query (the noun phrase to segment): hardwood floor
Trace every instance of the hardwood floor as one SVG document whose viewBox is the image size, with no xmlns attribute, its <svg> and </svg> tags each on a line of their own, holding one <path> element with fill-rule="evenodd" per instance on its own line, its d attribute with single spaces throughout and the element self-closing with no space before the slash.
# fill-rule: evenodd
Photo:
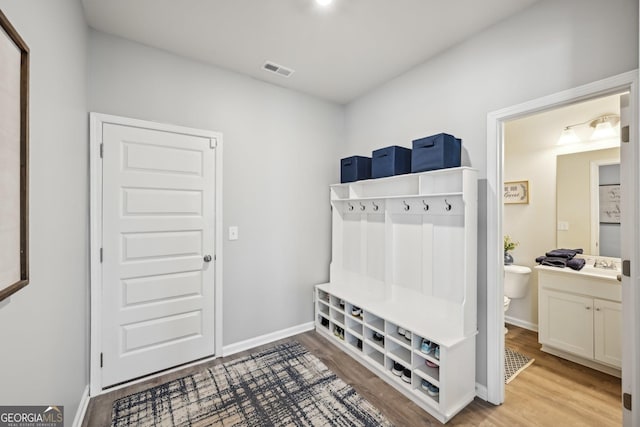
<svg viewBox="0 0 640 427">
<path fill-rule="evenodd" d="M 510 325 L 506 340 L 507 346 L 536 360 L 505 387 L 505 404 L 498 406 L 489 404 L 477 398 L 446 425 L 455 426 L 618 426 L 622 424 L 620 379 L 590 369 L 540 351 L 536 333 Z M 429 415 L 320 335 L 312 331 L 293 337 L 326 364 L 329 368 L 371 402 L 396 426 L 425 426 L 440 425 L 439 421 Z M 119 398 L 183 376 L 195 371 L 249 354 L 268 345 L 185 369 L 92 398 L 82 425 L 84 427 L 109 426 L 111 421 L 111 410 L 113 402 Z"/>
</svg>

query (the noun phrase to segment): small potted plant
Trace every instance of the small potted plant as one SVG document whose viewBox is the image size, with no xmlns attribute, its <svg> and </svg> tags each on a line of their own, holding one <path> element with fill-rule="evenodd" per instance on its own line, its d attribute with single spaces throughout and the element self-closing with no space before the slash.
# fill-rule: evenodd
<svg viewBox="0 0 640 427">
<path fill-rule="evenodd" d="M 519 242 L 514 242 L 509 235 L 505 235 L 504 238 L 504 265 L 509 265 L 513 264 L 514 261 L 512 256 L 509 252 L 513 250 L 519 245 Z"/>
</svg>

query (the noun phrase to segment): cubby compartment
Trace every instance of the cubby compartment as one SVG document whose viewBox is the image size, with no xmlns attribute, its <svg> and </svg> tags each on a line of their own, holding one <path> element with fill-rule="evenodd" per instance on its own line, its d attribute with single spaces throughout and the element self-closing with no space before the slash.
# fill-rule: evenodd
<svg viewBox="0 0 640 427">
<path fill-rule="evenodd" d="M 332 259 L 330 267 L 330 282 L 316 286 L 316 330 L 397 390 L 440 421 L 446 423 L 475 398 L 477 315 L 477 172 L 471 168 L 461 167 L 336 185 L 331 186 L 332 222 Z M 420 350 L 423 336 L 440 346 L 439 359 L 432 350 L 427 355 Z M 411 381 L 407 382 L 392 373 L 394 362 L 411 372 Z M 353 316 L 354 306 L 362 311 Z M 422 388 L 425 380 L 431 388 Z"/>
</svg>

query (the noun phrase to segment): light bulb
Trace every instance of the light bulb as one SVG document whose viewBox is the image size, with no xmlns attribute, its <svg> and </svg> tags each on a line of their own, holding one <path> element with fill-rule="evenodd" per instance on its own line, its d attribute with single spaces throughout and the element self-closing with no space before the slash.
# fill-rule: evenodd
<svg viewBox="0 0 640 427">
<path fill-rule="evenodd" d="M 573 129 L 566 127 L 562 132 L 560 137 L 557 142 L 557 145 L 565 145 L 580 142 L 580 138 L 577 135 Z"/>
<path fill-rule="evenodd" d="M 609 121 L 605 121 L 597 124 L 593 133 L 590 139 L 592 140 L 596 140 L 608 138 L 612 138 L 616 136 L 616 132 L 615 130 Z"/>
</svg>

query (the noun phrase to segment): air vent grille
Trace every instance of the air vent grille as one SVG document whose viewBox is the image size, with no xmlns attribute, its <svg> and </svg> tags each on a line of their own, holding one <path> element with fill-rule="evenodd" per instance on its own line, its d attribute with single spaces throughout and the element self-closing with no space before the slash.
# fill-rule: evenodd
<svg viewBox="0 0 640 427">
<path fill-rule="evenodd" d="M 262 67 L 265 70 L 279 75 L 287 78 L 291 76 L 294 72 L 295 71 L 291 69 L 272 62 L 270 61 L 266 61 Z"/>
</svg>

